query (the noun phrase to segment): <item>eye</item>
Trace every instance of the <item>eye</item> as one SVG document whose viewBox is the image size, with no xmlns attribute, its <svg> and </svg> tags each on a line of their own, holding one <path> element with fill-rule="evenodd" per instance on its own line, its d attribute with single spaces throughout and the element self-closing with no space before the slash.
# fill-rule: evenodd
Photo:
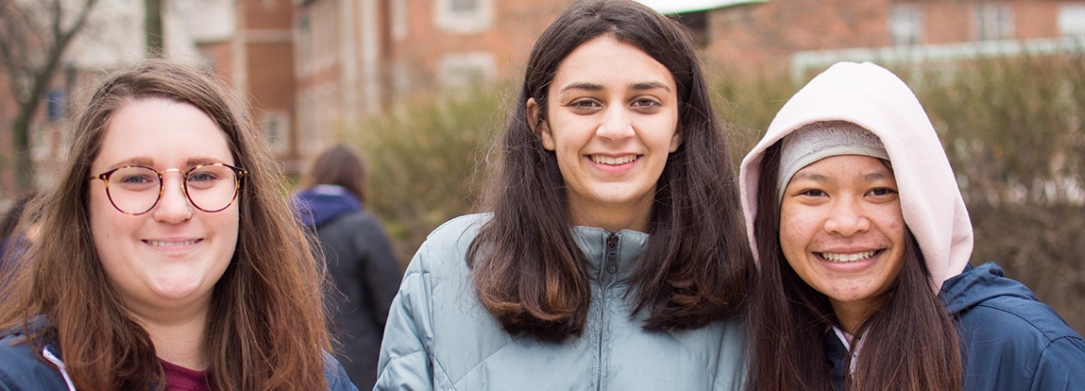
<svg viewBox="0 0 1085 391">
<path fill-rule="evenodd" d="M 225 183 L 232 173 L 228 168 L 220 166 L 212 165 L 210 166 L 203 166 L 188 173 L 187 178 L 187 185 L 190 190 L 202 190 L 216 187 L 219 183 Z"/>
<path fill-rule="evenodd" d="M 589 99 L 581 99 L 573 101 L 566 105 L 575 110 L 588 110 L 601 107 L 599 103 L 593 100 Z"/>
<path fill-rule="evenodd" d="M 637 107 L 646 108 L 653 107 L 657 107 L 662 105 L 660 102 L 654 99 L 645 97 L 636 99 L 632 102 L 632 106 Z"/>
<path fill-rule="evenodd" d="M 121 188 L 133 191 L 139 191 L 158 187 L 158 176 L 154 171 L 141 167 L 124 167 L 113 172 L 109 178 L 111 185 L 115 185 L 119 189 Z"/>
<path fill-rule="evenodd" d="M 205 182 L 217 180 L 218 176 L 214 173 L 209 171 L 202 170 L 198 170 L 193 172 L 189 174 L 188 179 L 189 182 Z"/>
<path fill-rule="evenodd" d="M 896 194 L 898 192 L 894 189 L 890 188 L 875 188 L 868 191 L 868 194 L 874 196 L 887 196 Z"/>
<path fill-rule="evenodd" d="M 826 195 L 828 194 L 821 190 L 817 189 L 807 189 L 798 193 L 799 196 L 815 197 L 819 197 L 828 196 Z"/>
</svg>

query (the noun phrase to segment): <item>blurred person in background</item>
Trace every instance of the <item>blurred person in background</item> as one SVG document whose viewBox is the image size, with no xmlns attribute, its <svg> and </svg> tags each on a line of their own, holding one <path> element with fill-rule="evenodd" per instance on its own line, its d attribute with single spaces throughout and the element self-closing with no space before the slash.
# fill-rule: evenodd
<svg viewBox="0 0 1085 391">
<path fill-rule="evenodd" d="M 969 263 L 973 247 L 973 229 L 954 174 L 938 136 L 919 101 L 905 83 L 889 71 L 871 63 L 838 63 L 813 79 L 784 105 L 759 143 L 742 161 L 740 177 L 749 238 L 761 270 L 751 297 L 750 329 L 752 344 L 749 391 L 834 390 L 839 391 L 932 390 L 1085 390 L 1085 341 L 1025 286 L 1005 276 L 994 262 L 972 267 Z"/>
<path fill-rule="evenodd" d="M 367 169 L 361 154 L 346 145 L 336 145 L 321 153 L 301 180 L 303 189 L 294 194 L 294 205 L 303 224 L 314 231 L 331 277 L 338 291 L 327 295 L 334 334 L 342 347 L 337 355 L 351 379 L 361 389 L 372 389 L 375 382 L 381 340 L 390 305 L 398 289 L 401 278 L 400 267 L 389 241 L 378 220 L 365 210 Z"/>
<path fill-rule="evenodd" d="M 70 153 L 52 187 L 43 191 L 29 208 L 44 240 L 32 241 L 14 281 L 3 289 L 0 321 L 0 390 L 68 390 L 95 391 L 136 390 L 356 390 L 331 354 L 322 303 L 323 283 L 321 264 L 317 263 L 280 190 L 284 179 L 263 136 L 251 121 L 247 107 L 208 71 L 152 59 L 120 71 L 105 81 L 73 120 Z"/>
<path fill-rule="evenodd" d="M 413 258 L 391 310 L 381 352 L 378 390 L 739 390 L 744 376 L 746 336 L 740 319 L 753 266 L 743 230 L 735 171 L 729 159 L 724 124 L 716 115 L 688 33 L 679 23 L 630 0 L 587 0 L 571 5 L 544 31 L 532 49 L 518 100 L 500 143 L 499 168 L 485 207 L 490 213 L 469 215 L 450 220 L 432 232 Z"/>
<path fill-rule="evenodd" d="M 26 224 L 20 225 L 21 218 L 28 203 L 33 199 L 34 195 L 30 194 L 19 198 L 11 205 L 0 221 L 0 264 L 0 281 L 7 281 L 6 274 L 13 264 L 18 261 L 34 234 L 35 228 Z"/>
</svg>

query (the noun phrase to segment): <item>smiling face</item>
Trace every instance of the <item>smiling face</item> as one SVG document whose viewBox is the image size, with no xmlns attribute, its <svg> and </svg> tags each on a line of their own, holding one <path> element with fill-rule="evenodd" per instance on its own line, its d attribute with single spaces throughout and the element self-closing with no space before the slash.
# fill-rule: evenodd
<svg viewBox="0 0 1085 391">
<path fill-rule="evenodd" d="M 561 62 L 549 87 L 546 121 L 539 121 L 539 105 L 533 99 L 528 102 L 529 117 L 539 133 L 544 147 L 555 154 L 565 185 L 573 224 L 606 228 L 610 230 L 633 229 L 644 230 L 654 197 L 656 184 L 663 170 L 669 153 L 675 151 L 681 143 L 681 135 L 676 131 L 678 120 L 678 103 L 674 79 L 668 69 L 635 46 L 621 42 L 609 36 L 601 36 L 581 44 Z"/>
<path fill-rule="evenodd" d="M 149 317 L 172 313 L 179 309 L 205 310 L 210 300 L 212 288 L 228 266 L 236 247 L 239 223 L 238 200 L 222 211 L 210 213 L 195 208 L 183 194 L 181 172 L 164 173 L 161 199 L 148 213 L 135 216 L 122 213 L 111 204 L 101 180 L 92 180 L 90 184 L 89 209 L 92 237 L 103 267 L 111 283 L 129 309 L 138 316 Z M 121 166 L 138 164 L 150 167 L 160 172 L 169 169 L 187 170 L 196 164 L 218 162 L 235 165 L 223 132 L 211 118 L 190 104 L 152 98 L 127 102 L 111 116 L 104 134 L 100 151 L 91 166 L 91 174 L 96 175 Z"/>
<path fill-rule="evenodd" d="M 780 244 L 788 263 L 807 284 L 828 297 L 845 330 L 851 333 L 875 309 L 883 303 L 885 292 L 895 281 L 903 265 L 905 244 L 905 226 L 894 174 L 881 160 L 867 156 L 841 155 L 822 159 L 799 170 L 785 188 L 780 215 Z"/>
</svg>

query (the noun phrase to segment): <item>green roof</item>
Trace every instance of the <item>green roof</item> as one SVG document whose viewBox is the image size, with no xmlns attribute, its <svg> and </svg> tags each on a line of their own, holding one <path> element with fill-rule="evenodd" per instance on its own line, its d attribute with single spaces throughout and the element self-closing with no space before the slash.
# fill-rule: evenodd
<svg viewBox="0 0 1085 391">
<path fill-rule="evenodd" d="M 663 14 L 677 14 L 702 11 L 739 5 L 753 3 L 761 3 L 769 1 L 767 0 L 635 0 Z"/>
</svg>

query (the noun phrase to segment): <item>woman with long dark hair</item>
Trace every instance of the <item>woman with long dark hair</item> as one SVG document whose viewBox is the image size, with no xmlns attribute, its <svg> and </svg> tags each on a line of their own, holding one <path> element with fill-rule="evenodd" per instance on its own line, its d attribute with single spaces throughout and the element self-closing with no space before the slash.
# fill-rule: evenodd
<svg viewBox="0 0 1085 391">
<path fill-rule="evenodd" d="M 1000 268 L 992 263 L 973 268 L 969 264 L 973 243 L 972 227 L 954 175 L 935 130 L 912 91 L 892 73 L 874 64 L 839 63 L 818 76 L 787 102 L 770 125 L 766 135 L 743 160 L 740 177 L 748 232 L 760 268 L 751 299 L 749 322 L 752 344 L 748 390 L 820 390 L 1051 390 L 1078 389 L 1085 385 L 1085 341 L 1022 284 L 1004 277 Z"/>
<path fill-rule="evenodd" d="M 383 342 L 377 389 L 498 389 L 730 390 L 740 388 L 743 372 L 745 335 L 736 316 L 743 312 L 747 281 L 753 266 L 744 238 L 734 170 L 731 165 L 722 122 L 715 115 L 689 37 L 680 24 L 629 0 L 588 0 L 571 5 L 546 30 L 534 45 L 516 106 L 501 142 L 500 167 L 485 209 L 491 213 L 458 217 L 435 230 L 415 255 L 391 310 Z"/>
</svg>

